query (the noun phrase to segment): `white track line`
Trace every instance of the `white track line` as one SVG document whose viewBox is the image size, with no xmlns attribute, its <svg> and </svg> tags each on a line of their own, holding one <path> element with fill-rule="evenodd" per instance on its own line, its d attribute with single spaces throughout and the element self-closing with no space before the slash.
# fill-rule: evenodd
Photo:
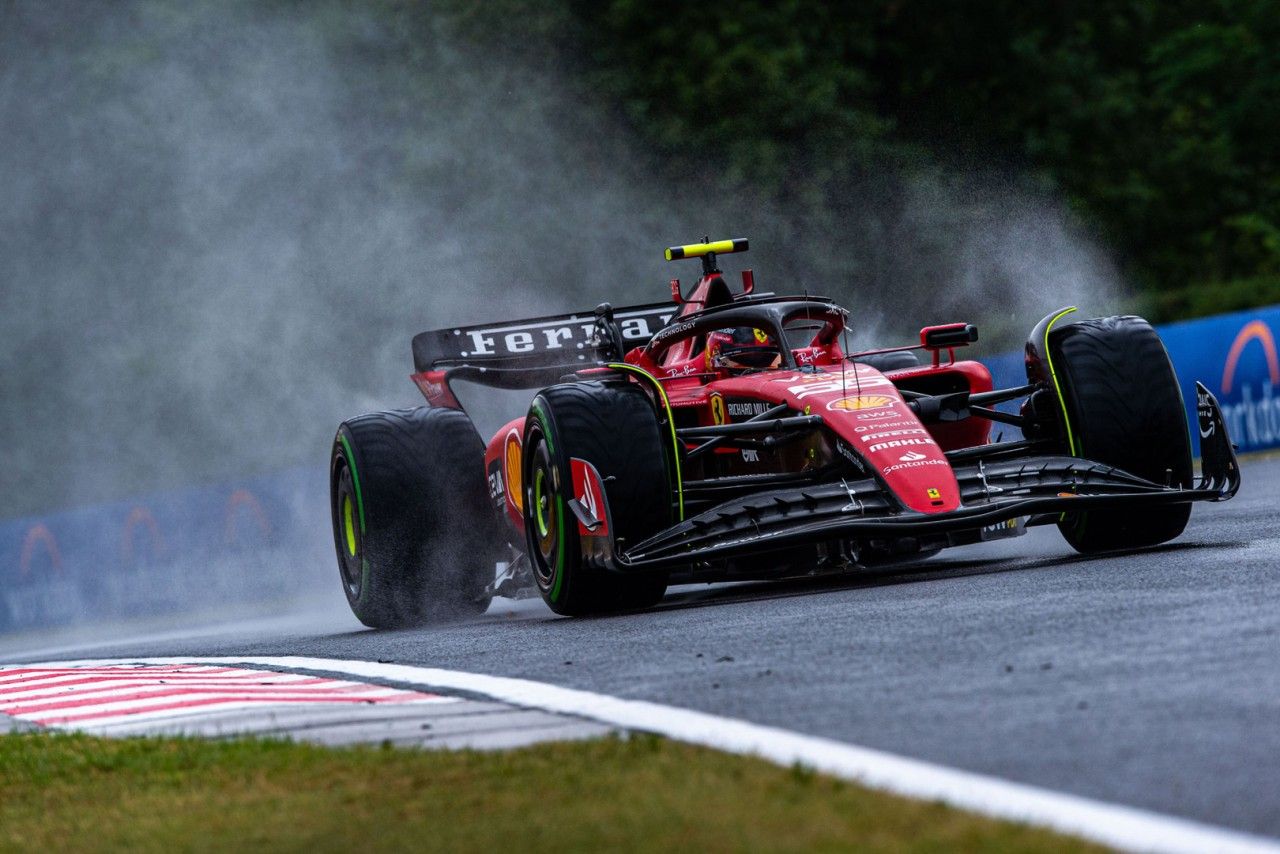
<svg viewBox="0 0 1280 854">
<path fill-rule="evenodd" d="M 591 719 L 624 729 L 652 733 L 737 754 L 757 756 L 784 766 L 798 764 L 873 788 L 927 801 L 937 801 L 990 816 L 1038 825 L 1127 850 L 1175 852 L 1252 852 L 1280 854 L 1280 841 L 1134 808 L 1061 793 L 848 744 L 730 718 L 643 701 L 625 699 L 521 679 L 414 666 L 307 657 L 230 656 L 96 660 L 45 662 L 31 667 L 103 666 L 128 663 L 189 665 L 243 665 L 334 673 L 483 695 L 506 703 Z"/>
</svg>

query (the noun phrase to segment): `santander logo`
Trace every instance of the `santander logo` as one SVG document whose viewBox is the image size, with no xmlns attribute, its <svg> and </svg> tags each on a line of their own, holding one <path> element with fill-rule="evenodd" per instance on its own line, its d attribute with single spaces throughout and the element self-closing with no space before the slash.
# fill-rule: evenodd
<svg viewBox="0 0 1280 854">
<path fill-rule="evenodd" d="M 926 459 L 926 455 L 911 451 L 899 457 L 899 460 L 903 462 L 913 462 Z"/>
</svg>

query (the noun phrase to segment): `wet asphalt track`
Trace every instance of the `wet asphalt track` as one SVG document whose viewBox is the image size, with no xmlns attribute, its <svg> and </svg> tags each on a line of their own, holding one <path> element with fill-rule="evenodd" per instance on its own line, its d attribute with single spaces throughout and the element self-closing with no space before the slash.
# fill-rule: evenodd
<svg viewBox="0 0 1280 854">
<path fill-rule="evenodd" d="M 839 739 L 1005 778 L 1280 837 L 1280 459 L 1247 462 L 1243 492 L 1232 503 L 1198 506 L 1181 540 L 1156 551 L 1097 559 L 1075 557 L 1053 529 L 1037 529 L 1022 539 L 945 553 L 914 572 L 795 582 L 677 589 L 652 613 L 586 620 L 557 619 L 538 602 L 497 601 L 486 617 L 466 625 L 393 633 L 362 630 L 340 611 L 113 646 L 94 646 L 93 655 L 300 655 L 383 660 L 520 677 L 713 712 Z M 0 652 L 0 661 L 31 655 Z"/>
</svg>

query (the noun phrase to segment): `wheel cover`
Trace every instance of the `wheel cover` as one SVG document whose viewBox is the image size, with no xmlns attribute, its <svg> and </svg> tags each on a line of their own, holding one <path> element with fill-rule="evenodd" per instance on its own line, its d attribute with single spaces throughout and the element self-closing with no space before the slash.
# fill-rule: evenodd
<svg viewBox="0 0 1280 854">
<path fill-rule="evenodd" d="M 547 469 L 540 463 L 535 473 L 534 484 L 534 500 L 535 526 L 540 554 L 551 564 L 556 545 L 556 510 L 548 483 Z"/>
<path fill-rule="evenodd" d="M 545 437 L 535 431 L 527 447 L 527 459 L 532 462 L 525 485 L 525 515 L 532 567 L 536 581 L 545 591 L 558 588 L 558 576 L 563 557 L 562 551 L 563 521 L 555 491 L 553 464 Z"/>
<path fill-rule="evenodd" d="M 338 476 L 336 507 L 338 517 L 335 521 L 335 538 L 342 581 L 349 595 L 358 600 L 362 592 L 364 563 L 363 538 L 357 518 L 354 481 L 350 468 L 345 459 L 340 458 L 337 464 L 341 467 Z"/>
<path fill-rule="evenodd" d="M 353 505 L 349 495 L 343 495 L 343 510 L 344 524 L 348 554 L 353 557 L 357 554 L 357 544 L 354 523 Z"/>
</svg>

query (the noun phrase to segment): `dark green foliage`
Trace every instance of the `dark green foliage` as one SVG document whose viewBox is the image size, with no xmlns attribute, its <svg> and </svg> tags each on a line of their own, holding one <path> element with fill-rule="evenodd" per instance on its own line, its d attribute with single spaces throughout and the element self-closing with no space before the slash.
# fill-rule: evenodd
<svg viewBox="0 0 1280 854">
<path fill-rule="evenodd" d="M 745 2 L 716 5 L 630 0 L 544 4 L 505 0 L 460 17 L 501 46 L 512 25 L 576 57 L 598 97 L 612 103 L 677 173 L 716 168 L 729 189 L 787 205 L 817 228 L 867 221 L 868 199 L 892 200 L 918 171 L 941 167 L 962 173 L 1007 176 L 1066 196 L 1079 216 L 1118 254 L 1128 277 L 1151 290 L 1280 273 L 1280 171 L 1275 140 L 1280 137 L 1280 16 L 1268 1 L 1031 3 L 989 0 L 960 4 L 922 3 Z M 1196 310 L 1213 310 L 1212 285 L 1207 299 L 1196 300 Z"/>
</svg>

